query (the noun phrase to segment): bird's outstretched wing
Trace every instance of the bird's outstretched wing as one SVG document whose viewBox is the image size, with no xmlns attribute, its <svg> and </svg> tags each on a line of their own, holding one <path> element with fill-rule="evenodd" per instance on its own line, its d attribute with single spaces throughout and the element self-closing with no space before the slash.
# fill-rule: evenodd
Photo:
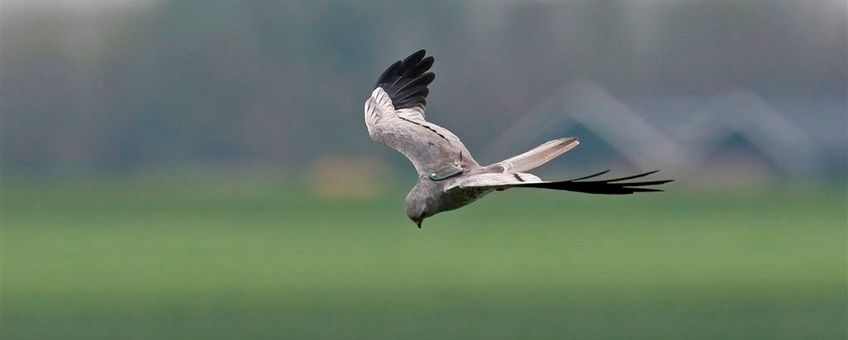
<svg viewBox="0 0 848 340">
<path fill-rule="evenodd" d="M 541 181 L 538 177 L 528 174 L 498 173 L 489 173 L 465 177 L 445 187 L 445 191 L 457 189 L 487 187 L 501 189 L 517 187 L 534 188 L 540 188 L 598 194 L 608 194 L 612 195 L 631 194 L 639 192 L 658 192 L 663 190 L 647 187 L 668 183 L 674 180 L 663 180 L 638 182 L 626 181 L 647 176 L 657 172 L 653 171 L 630 176 L 605 180 L 586 180 L 603 175 L 610 170 L 606 170 L 595 174 L 565 181 Z"/>
<path fill-rule="evenodd" d="M 528 151 L 505 160 L 486 167 L 490 171 L 514 173 L 526 172 L 542 165 L 552 160 L 577 146 L 579 142 L 576 138 L 572 137 L 562 138 L 549 141 Z"/>
<path fill-rule="evenodd" d="M 408 57 L 393 64 L 380 76 L 374 89 L 365 103 L 365 120 L 370 137 L 375 141 L 396 149 L 411 161 L 420 175 L 428 175 L 450 163 L 464 168 L 478 166 L 458 137 L 446 129 L 425 120 L 424 115 L 426 100 L 429 90 L 427 86 L 436 78 L 432 72 L 428 72 L 434 61 L 433 57 L 425 57 L 426 51 L 419 50 Z"/>
</svg>

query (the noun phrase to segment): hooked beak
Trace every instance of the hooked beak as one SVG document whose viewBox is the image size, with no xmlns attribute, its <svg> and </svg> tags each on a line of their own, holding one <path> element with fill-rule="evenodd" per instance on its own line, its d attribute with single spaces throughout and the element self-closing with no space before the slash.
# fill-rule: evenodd
<svg viewBox="0 0 848 340">
<path fill-rule="evenodd" d="M 421 229 L 421 225 L 423 221 L 423 218 L 419 219 L 413 220 L 416 224 L 419 229 Z"/>
</svg>

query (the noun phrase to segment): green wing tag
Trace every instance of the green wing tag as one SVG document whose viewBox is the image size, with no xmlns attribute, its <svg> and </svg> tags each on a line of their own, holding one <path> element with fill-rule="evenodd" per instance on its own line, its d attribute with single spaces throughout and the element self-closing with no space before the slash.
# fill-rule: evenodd
<svg viewBox="0 0 848 340">
<path fill-rule="evenodd" d="M 464 171 L 461 167 L 454 165 L 448 165 L 435 171 L 433 171 L 428 174 L 428 178 L 434 181 L 441 181 L 455 176 L 460 174 Z"/>
</svg>

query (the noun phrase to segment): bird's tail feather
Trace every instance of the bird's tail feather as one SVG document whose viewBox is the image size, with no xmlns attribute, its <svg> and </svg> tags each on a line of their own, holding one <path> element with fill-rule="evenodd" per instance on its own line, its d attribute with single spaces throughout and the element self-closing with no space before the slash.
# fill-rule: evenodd
<svg viewBox="0 0 848 340">
<path fill-rule="evenodd" d="M 488 167 L 497 168 L 503 172 L 525 172 L 538 167 L 544 164 L 577 146 L 579 142 L 576 138 L 572 137 L 562 138 L 549 141 L 526 152 L 495 164 Z"/>
</svg>

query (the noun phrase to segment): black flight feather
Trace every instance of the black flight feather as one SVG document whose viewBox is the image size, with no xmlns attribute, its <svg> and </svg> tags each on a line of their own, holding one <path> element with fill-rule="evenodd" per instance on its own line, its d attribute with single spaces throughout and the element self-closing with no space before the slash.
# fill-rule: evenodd
<svg viewBox="0 0 848 340">
<path fill-rule="evenodd" d="M 626 180 L 644 177 L 657 172 L 653 171 L 625 177 L 603 180 L 583 181 L 583 180 L 596 177 L 606 173 L 608 170 L 599 173 L 570 180 L 555 182 L 517 184 L 512 186 L 519 187 L 528 187 L 570 191 L 594 194 L 607 194 L 611 195 L 632 194 L 638 192 L 659 192 L 664 190 L 652 188 L 645 188 L 645 186 L 651 186 L 664 184 L 674 181 L 672 180 L 644 181 L 645 182 L 620 182 Z"/>
<path fill-rule="evenodd" d="M 432 72 L 426 72 L 432 67 L 434 60 L 432 56 L 425 58 L 426 51 L 422 49 L 416 52 L 404 59 L 396 62 L 386 69 L 378 79 L 376 86 L 382 88 L 389 96 L 395 109 L 400 109 L 416 107 L 422 107 L 426 105 L 426 98 L 429 93 L 427 86 L 434 80 L 435 76 Z"/>
</svg>

